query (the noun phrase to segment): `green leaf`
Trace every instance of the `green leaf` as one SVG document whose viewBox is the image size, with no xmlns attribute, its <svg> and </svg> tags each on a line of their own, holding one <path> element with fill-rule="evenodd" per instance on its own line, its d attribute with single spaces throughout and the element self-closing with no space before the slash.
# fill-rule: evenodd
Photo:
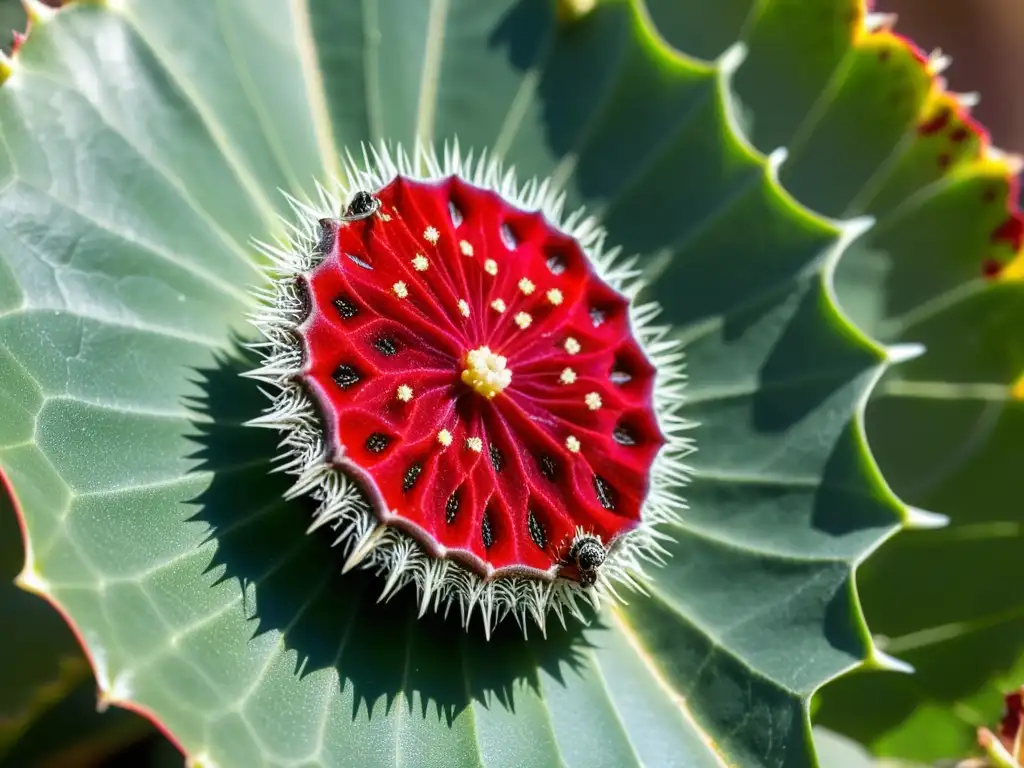
<svg viewBox="0 0 1024 768">
<path fill-rule="evenodd" d="M 868 659 L 880 665 L 860 616 L 852 570 L 899 525 L 899 506 L 882 484 L 864 444 L 860 411 L 887 358 L 840 317 L 832 297 L 831 270 L 856 228 L 836 227 L 801 210 L 781 192 L 772 166 L 737 134 L 729 78 L 738 61 L 735 50 L 711 65 L 673 55 L 658 42 L 631 1 L 607 0 L 574 24 L 560 25 L 548 0 L 398 2 L 123 0 L 105 7 L 73 4 L 34 30 L 0 96 L 1 182 L 0 379 L 0 461 L 25 515 L 31 547 L 22 580 L 61 604 L 85 638 L 105 701 L 150 711 L 196 762 L 228 766 L 319 764 L 814 766 L 807 702 L 819 685 Z M 379 605 L 380 580 L 359 571 L 342 576 L 331 542 L 306 534 L 308 505 L 280 500 L 288 481 L 268 471 L 276 439 L 242 425 L 266 400 L 237 373 L 252 364 L 238 350 L 250 286 L 262 280 L 247 242 L 275 234 L 280 187 L 302 197 L 364 140 L 452 139 L 457 133 L 464 147 L 493 147 L 524 175 L 548 174 L 607 223 L 611 241 L 641 255 L 654 297 L 687 346 L 691 387 L 685 415 L 700 423 L 690 512 L 671 530 L 670 557 L 648 594 L 602 611 L 591 623 L 524 639 L 507 626 L 489 641 L 435 615 L 418 620 L 409 594 Z"/>
<path fill-rule="evenodd" d="M 1024 302 L 1017 208 L 1016 168 L 991 150 L 962 103 L 945 91 L 921 53 L 883 27 L 869 33 L 861 23 L 861 0 L 836 0 L 827 4 L 776 2 L 749 16 L 742 28 L 751 53 L 735 80 L 753 143 L 765 150 L 784 144 L 790 151 L 781 179 L 805 205 L 832 216 L 873 215 L 878 224 L 849 248 L 837 271 L 838 300 L 859 326 L 888 343 L 924 343 L 927 355 L 890 371 L 872 396 L 866 430 L 886 480 L 905 502 L 952 518 L 952 527 L 901 537 L 859 572 L 868 617 L 887 650 L 917 668 L 913 677 L 876 673 L 849 677 L 826 690 L 820 720 L 885 754 L 923 760 L 961 757 L 976 748 L 975 729 L 998 719 L 1004 692 L 1019 685 L 1024 668 L 1019 639 L 1024 623 L 1019 597 L 1019 554 L 1022 529 L 1020 468 L 1024 459 L 1024 403 L 1012 391 L 1024 368 Z M 694 50 L 683 29 L 667 24 L 663 31 L 681 50 Z M 654 18 L 669 15 L 661 0 L 651 0 Z M 1002 279 L 986 279 L 985 274 L 1002 267 Z"/>
<path fill-rule="evenodd" d="M 42 600 L 17 587 L 14 580 L 22 566 L 23 556 L 20 533 L 13 509 L 5 493 L 0 493 L 0 614 L 8 618 L 17 629 L 0 635 L 0 655 L 5 660 L 0 689 L 0 766 L 40 765 L 46 759 L 57 765 L 61 756 L 75 752 L 79 754 L 105 755 L 142 736 L 148 730 L 145 721 L 125 711 L 111 717 L 102 717 L 96 713 L 95 687 L 89 665 L 70 630 L 56 611 Z"/>
</svg>

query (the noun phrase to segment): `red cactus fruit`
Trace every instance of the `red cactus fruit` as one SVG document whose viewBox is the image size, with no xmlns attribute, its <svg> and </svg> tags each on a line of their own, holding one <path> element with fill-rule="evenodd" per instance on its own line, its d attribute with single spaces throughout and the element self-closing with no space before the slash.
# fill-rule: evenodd
<svg viewBox="0 0 1024 768">
<path fill-rule="evenodd" d="M 376 153 L 367 170 L 349 168 L 361 191 L 342 190 L 348 205 L 339 219 L 296 202 L 294 206 L 307 225 L 295 244 L 266 250 L 274 260 L 273 282 L 255 322 L 267 338 L 257 346 L 266 360 L 252 375 L 281 389 L 267 413 L 253 422 L 285 431 L 285 468 L 300 476 L 293 493 L 310 493 L 321 503 L 311 528 L 330 525 L 346 548 L 345 570 L 362 563 L 386 574 L 385 595 L 412 581 L 420 591 L 421 608 L 458 601 L 465 624 L 479 605 L 486 630 L 511 611 L 524 627 L 529 612 L 543 629 L 547 608 L 578 610 L 574 598 L 580 591 L 595 600 L 617 580 L 633 587 L 643 575 L 640 560 L 659 557 L 653 524 L 668 520 L 681 504 L 673 489 L 685 481 L 683 424 L 674 412 L 680 397 L 679 350 L 648 325 L 657 307 L 632 308 L 629 296 L 637 289 L 629 263 L 613 268 L 617 253 L 603 254 L 604 233 L 578 213 L 558 227 L 561 202 L 542 184 L 531 183 L 521 190 L 494 162 L 461 160 L 456 149 L 442 167 L 435 158 L 419 153 L 415 161 L 430 173 L 415 179 L 405 154 Z M 339 206 L 324 195 L 323 208 L 336 212 Z"/>
</svg>

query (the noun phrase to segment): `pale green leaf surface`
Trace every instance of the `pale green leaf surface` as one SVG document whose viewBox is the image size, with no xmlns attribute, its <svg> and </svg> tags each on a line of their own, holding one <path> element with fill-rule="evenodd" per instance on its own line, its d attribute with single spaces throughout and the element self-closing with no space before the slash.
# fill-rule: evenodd
<svg viewBox="0 0 1024 768">
<path fill-rule="evenodd" d="M 225 2 L 126 0 L 122 11 L 74 5 L 34 32 L 0 98 L 4 154 L 0 257 L 18 288 L 3 295 L 1 393 L 15 418 L 0 424 L 0 460 L 29 522 L 30 576 L 67 610 L 84 637 L 105 696 L 151 710 L 193 756 L 220 765 L 548 765 L 813 766 L 807 702 L 820 684 L 859 663 L 871 652 L 851 581 L 854 566 L 898 525 L 897 506 L 879 482 L 854 416 L 883 367 L 882 355 L 847 326 L 829 297 L 828 276 L 841 234 L 784 199 L 766 163 L 733 133 L 727 70 L 667 55 L 624 0 L 610 0 L 575 27 L 557 27 L 547 1 L 422 3 Z M 409 141 L 418 134 L 497 150 L 525 174 L 550 174 L 605 219 L 613 241 L 642 254 L 654 297 L 688 345 L 691 399 L 684 414 L 700 423 L 690 512 L 672 530 L 671 556 L 649 595 L 600 613 L 592 624 L 523 639 L 511 627 L 490 639 L 433 615 L 418 621 L 409 595 L 378 605 L 379 580 L 359 571 L 342 577 L 329 540 L 306 536 L 307 505 L 280 501 L 287 480 L 267 473 L 276 438 L 242 426 L 266 400 L 237 374 L 247 287 L 260 279 L 247 242 L 273 233 L 268 207 L 283 209 L 278 187 L 309 195 L 314 178 L 336 169 L 342 150 L 377 137 Z"/>
</svg>

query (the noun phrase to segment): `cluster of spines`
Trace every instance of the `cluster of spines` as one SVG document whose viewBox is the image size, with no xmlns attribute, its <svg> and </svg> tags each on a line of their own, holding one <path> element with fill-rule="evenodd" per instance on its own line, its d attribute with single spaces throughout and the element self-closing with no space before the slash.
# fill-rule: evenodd
<svg viewBox="0 0 1024 768">
<path fill-rule="evenodd" d="M 562 219 L 564 196 L 555 192 L 547 181 L 532 180 L 520 186 L 512 169 L 504 170 L 499 160 L 462 154 L 457 143 L 445 146 L 441 157 L 419 145 L 411 157 L 400 148 L 364 147 L 362 166 L 347 154 L 347 184 L 337 183 L 333 191 L 317 184 L 318 199 L 313 205 L 287 196 L 297 221 L 285 221 L 289 240 L 276 244 L 256 243 L 268 259 L 269 286 L 257 292 L 262 307 L 251 319 L 264 338 L 250 346 L 263 357 L 262 366 L 247 375 L 275 387 L 267 412 L 249 423 L 282 431 L 278 470 L 297 476 L 288 498 L 309 495 L 319 503 L 309 531 L 328 526 L 336 533 L 335 544 L 343 548 L 346 571 L 358 565 L 375 570 L 385 580 L 380 600 L 411 584 L 417 589 L 421 616 L 429 608 L 448 610 L 457 603 L 463 624 L 468 626 L 474 610 L 479 610 L 486 634 L 510 612 L 525 632 L 531 616 L 544 632 L 548 611 L 553 611 L 564 626 L 566 611 L 582 620 L 580 596 L 597 606 L 605 593 L 617 597 L 616 583 L 640 591 L 646 579 L 644 562 L 661 563 L 667 552 L 660 542 L 668 537 L 659 527 L 672 522 L 685 505 L 675 491 L 688 482 L 690 471 L 683 459 L 695 449 L 683 433 L 691 426 L 679 413 L 685 380 L 680 343 L 668 337 L 669 327 L 652 325 L 660 309 L 655 303 L 631 304 L 642 286 L 634 259 L 621 259 L 619 249 L 605 250 L 605 231 L 581 209 Z M 433 558 L 407 535 L 381 523 L 356 481 L 327 460 L 324 429 L 311 399 L 298 380 L 303 362 L 297 328 L 309 310 L 300 277 L 314 269 L 323 257 L 320 220 L 338 215 L 355 190 L 377 190 L 398 176 L 421 180 L 435 180 L 454 175 L 475 186 L 496 191 L 510 204 L 526 211 L 541 211 L 551 224 L 578 241 L 602 279 L 629 299 L 631 328 L 656 371 L 654 407 L 666 443 L 654 461 L 640 526 L 614 542 L 592 588 L 584 589 L 574 580 L 509 576 L 485 579 L 446 558 Z"/>
</svg>

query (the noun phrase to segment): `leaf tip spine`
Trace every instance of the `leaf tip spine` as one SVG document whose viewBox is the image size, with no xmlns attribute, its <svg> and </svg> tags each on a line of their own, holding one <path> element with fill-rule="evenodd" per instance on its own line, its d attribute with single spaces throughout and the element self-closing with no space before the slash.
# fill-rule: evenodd
<svg viewBox="0 0 1024 768">
<path fill-rule="evenodd" d="M 906 528 L 916 530 L 931 530 L 944 528 L 949 525 L 950 519 L 948 516 L 912 506 L 906 506 L 904 521 Z"/>
<path fill-rule="evenodd" d="M 872 646 L 871 653 L 865 662 L 865 666 L 871 669 L 894 672 L 911 675 L 916 672 L 915 668 L 910 664 L 901 660 L 882 651 L 876 647 Z"/>
<path fill-rule="evenodd" d="M 597 0 L 555 0 L 556 8 L 556 15 L 560 23 L 565 24 L 571 24 L 579 21 L 595 10 L 597 4 Z"/>
<path fill-rule="evenodd" d="M 893 344 L 887 347 L 887 356 L 889 364 L 896 365 L 913 360 L 921 356 L 926 352 L 926 348 L 923 344 L 917 343 Z"/>
<path fill-rule="evenodd" d="M 41 596 L 46 596 L 50 594 L 50 585 L 41 574 L 39 574 L 32 563 L 26 561 L 26 564 L 18 575 L 14 578 L 14 584 L 19 588 L 27 592 Z"/>
<path fill-rule="evenodd" d="M 719 57 L 716 62 L 717 68 L 728 78 L 732 76 L 736 72 L 746 59 L 748 54 L 748 46 L 743 42 L 736 42 L 729 46 Z"/>
</svg>

